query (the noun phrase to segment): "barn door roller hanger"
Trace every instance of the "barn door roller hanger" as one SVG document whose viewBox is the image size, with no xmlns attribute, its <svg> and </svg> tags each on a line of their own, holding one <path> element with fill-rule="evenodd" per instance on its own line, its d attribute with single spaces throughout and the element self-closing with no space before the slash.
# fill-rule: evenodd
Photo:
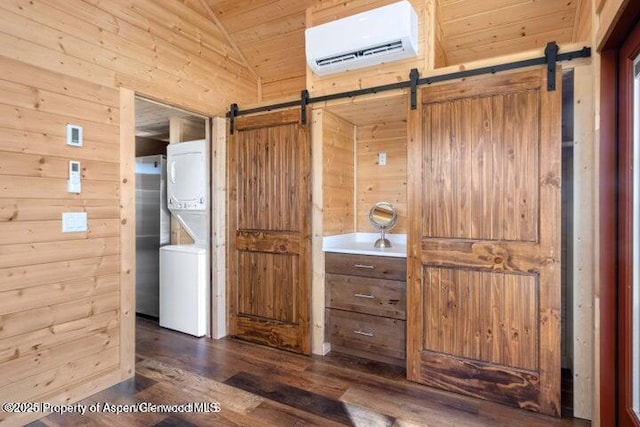
<svg viewBox="0 0 640 427">
<path fill-rule="evenodd" d="M 230 120 L 230 132 L 234 134 L 235 122 L 237 116 L 301 106 L 301 123 L 306 125 L 307 117 L 307 106 L 310 104 L 338 99 L 347 98 L 393 90 L 409 88 L 411 109 L 417 109 L 417 86 L 426 85 L 451 80 L 486 74 L 494 74 L 498 72 L 540 65 L 547 65 L 547 89 L 553 92 L 556 88 L 556 68 L 557 62 L 568 61 L 578 58 L 586 58 L 591 56 L 591 47 L 584 47 L 579 50 L 563 53 L 559 53 L 559 48 L 556 42 L 549 42 L 544 50 L 545 55 L 541 57 L 450 73 L 429 77 L 420 78 L 418 69 L 411 69 L 409 76 L 409 80 L 395 83 L 316 97 L 311 97 L 306 89 L 301 92 L 300 100 L 291 101 L 243 110 L 239 109 L 237 104 L 232 104 L 227 116 Z"/>
</svg>

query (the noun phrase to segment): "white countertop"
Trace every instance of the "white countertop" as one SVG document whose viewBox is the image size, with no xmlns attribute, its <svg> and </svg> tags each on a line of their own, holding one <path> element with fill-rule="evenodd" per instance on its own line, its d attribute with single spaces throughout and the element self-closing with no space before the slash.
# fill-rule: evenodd
<svg viewBox="0 0 640 427">
<path fill-rule="evenodd" d="M 390 241 L 392 246 L 389 248 L 375 248 L 374 244 L 379 237 L 380 239 L 380 233 L 350 233 L 341 235 L 327 236 L 323 237 L 323 252 L 347 253 L 354 254 L 384 256 L 406 258 L 406 234 L 393 234 L 387 233 L 386 238 Z"/>
</svg>

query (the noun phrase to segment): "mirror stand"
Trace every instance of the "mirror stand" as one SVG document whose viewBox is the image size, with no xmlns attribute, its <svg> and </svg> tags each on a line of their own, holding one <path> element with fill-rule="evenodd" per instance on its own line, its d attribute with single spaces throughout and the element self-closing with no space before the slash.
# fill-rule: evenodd
<svg viewBox="0 0 640 427">
<path fill-rule="evenodd" d="M 374 247 L 377 248 L 389 248 L 392 246 L 390 240 L 385 237 L 386 235 L 386 231 L 384 228 L 380 229 L 381 237 L 374 242 Z"/>
<path fill-rule="evenodd" d="M 379 202 L 374 204 L 368 214 L 369 221 L 374 228 L 380 230 L 381 236 L 374 244 L 374 248 L 389 248 L 392 246 L 390 240 L 386 238 L 386 232 L 395 226 L 397 219 L 397 214 L 392 204 L 387 202 Z"/>
</svg>

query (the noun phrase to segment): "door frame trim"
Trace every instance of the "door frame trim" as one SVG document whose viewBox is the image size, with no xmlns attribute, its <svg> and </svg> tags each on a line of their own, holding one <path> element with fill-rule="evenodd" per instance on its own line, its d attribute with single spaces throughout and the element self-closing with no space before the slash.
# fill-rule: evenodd
<svg viewBox="0 0 640 427">
<path fill-rule="evenodd" d="M 617 323 L 618 307 L 618 288 L 621 275 L 621 252 L 625 249 L 619 235 L 620 218 L 619 189 L 620 177 L 619 152 L 623 149 L 618 138 L 618 60 L 620 48 L 630 30 L 640 15 L 640 5 L 631 3 L 620 12 L 620 16 L 608 33 L 608 38 L 601 43 L 600 82 L 600 179 L 599 183 L 600 245 L 600 280 L 599 299 L 600 319 L 599 388 L 600 424 L 605 425 L 615 425 L 619 422 L 618 393 L 619 382 L 617 360 L 619 348 Z M 611 348 L 617 349 L 612 355 Z"/>
</svg>

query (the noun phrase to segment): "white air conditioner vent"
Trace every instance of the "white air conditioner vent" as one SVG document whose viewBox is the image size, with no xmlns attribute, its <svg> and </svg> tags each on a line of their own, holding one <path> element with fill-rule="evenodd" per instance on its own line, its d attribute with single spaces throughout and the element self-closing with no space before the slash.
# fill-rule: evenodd
<svg viewBox="0 0 640 427">
<path fill-rule="evenodd" d="M 369 66 L 417 56 L 418 50 L 418 31 L 417 16 L 409 1 L 405 0 L 396 3 L 325 24 L 309 28 L 305 32 L 307 62 L 314 73 L 322 75 Z"/>
<path fill-rule="evenodd" d="M 402 42 L 400 40 L 393 42 L 371 47 L 363 50 L 327 58 L 316 61 L 317 65 L 320 67 L 345 62 L 353 61 L 363 57 L 374 55 L 392 54 L 404 50 Z"/>
</svg>

